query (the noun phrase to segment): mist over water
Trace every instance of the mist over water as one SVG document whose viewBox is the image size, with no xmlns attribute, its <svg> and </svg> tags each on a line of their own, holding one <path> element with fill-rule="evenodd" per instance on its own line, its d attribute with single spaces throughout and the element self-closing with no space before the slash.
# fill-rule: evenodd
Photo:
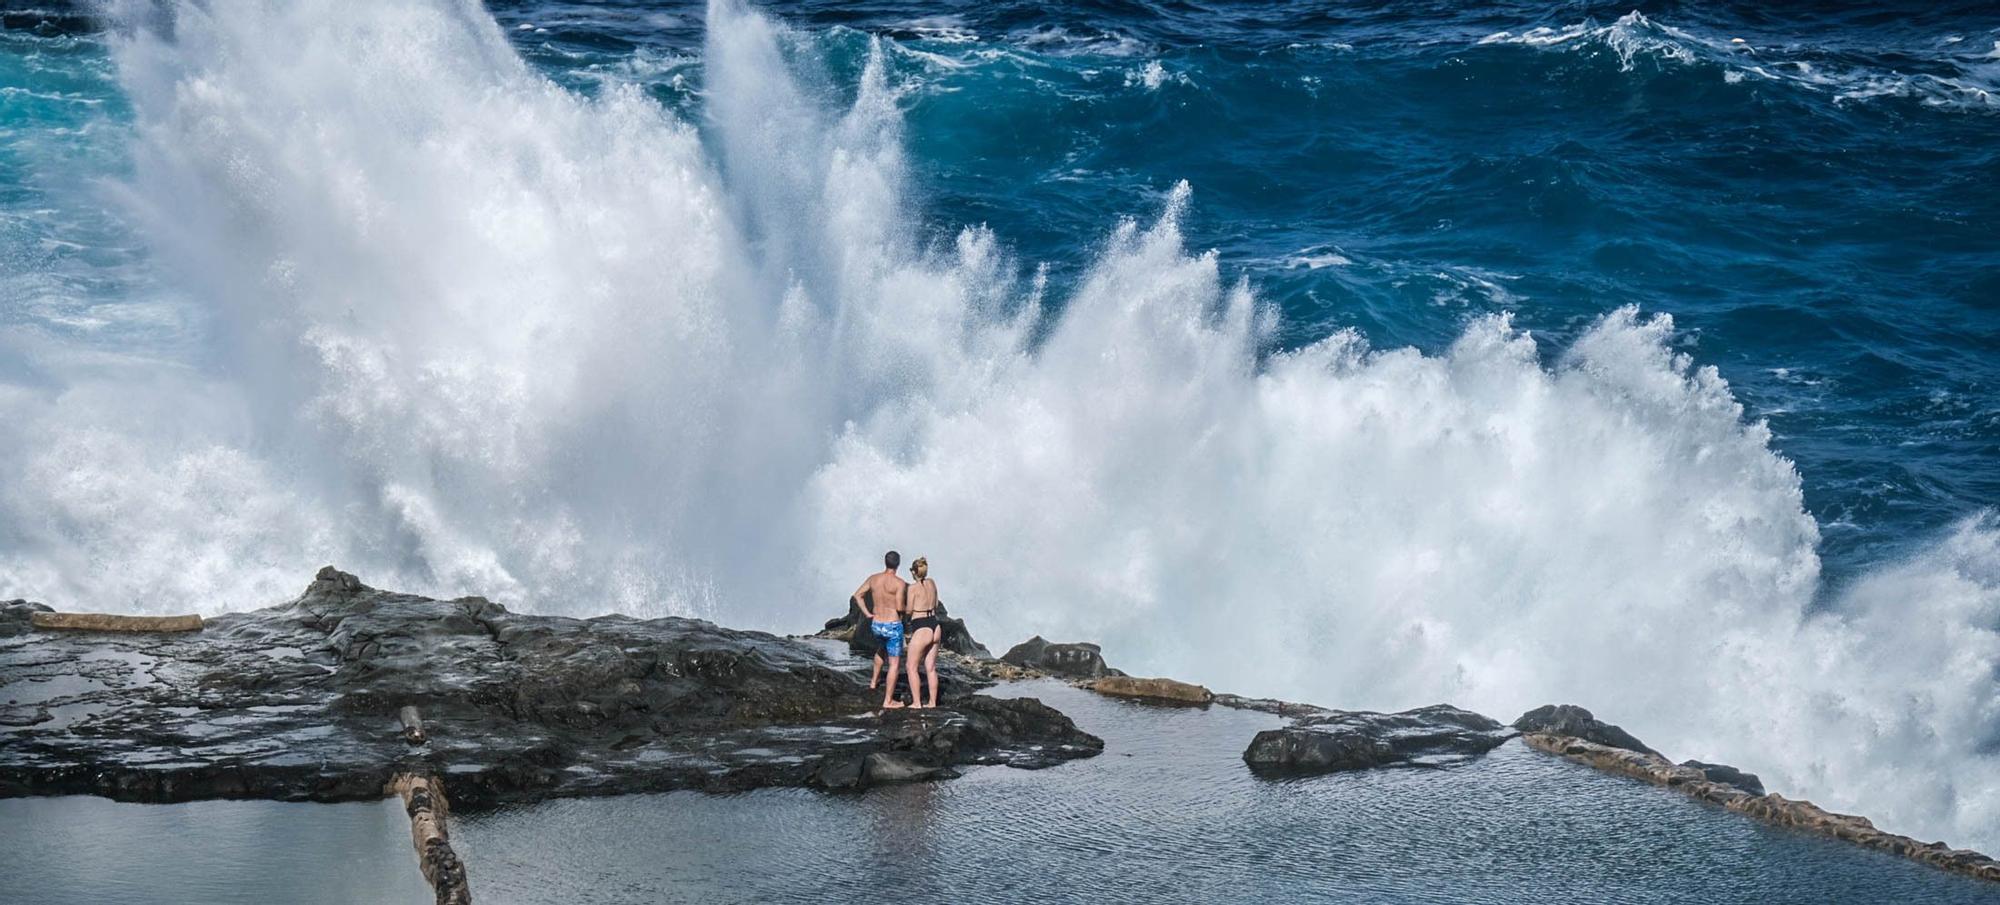
<svg viewBox="0 0 2000 905">
<path fill-rule="evenodd" d="M 1999 847 L 2000 524 L 1981 513 L 1834 588 L 1822 579 L 1821 536 L 1798 471 L 1714 367 L 1688 351 L 1670 315 L 1609 299 L 1557 341 L 1518 325 L 1501 279 L 1437 351 L 1382 345 L 1350 327 L 1303 338 L 1254 280 L 1187 238 L 1203 203 L 1202 172 L 1069 238 L 1086 262 L 1058 280 L 993 228 L 933 224 L 905 130 L 913 82 L 893 76 L 896 40 L 869 38 L 851 83 L 805 32 L 732 1 L 707 7 L 695 111 L 628 81 L 574 91 L 527 64 L 479 3 L 359 1 L 338 6 L 254 2 L 135 7 L 110 38 L 130 169 L 93 190 L 131 229 L 152 273 L 117 294 L 144 341 L 115 344 L 17 323 L 1 334 L 0 592 L 70 608 L 222 611 L 286 600 L 326 561 L 382 586 L 562 613 L 686 614 L 786 632 L 813 628 L 888 546 L 930 557 L 949 602 L 999 648 L 1030 635 L 1101 641 L 1121 668 L 1338 706 L 1398 708 L 1446 700 L 1504 718 L 1547 701 L 1581 702 L 1674 756 L 1726 761 L 1760 773 L 1771 788 L 1952 843 Z M 1539 48 L 1597 39 L 1629 62 L 1679 36 L 1643 19 L 1530 39 Z M 1158 63 L 1136 68 L 1133 91 L 1174 85 Z M 1302 267 L 1353 263 L 1322 247 Z"/>
</svg>

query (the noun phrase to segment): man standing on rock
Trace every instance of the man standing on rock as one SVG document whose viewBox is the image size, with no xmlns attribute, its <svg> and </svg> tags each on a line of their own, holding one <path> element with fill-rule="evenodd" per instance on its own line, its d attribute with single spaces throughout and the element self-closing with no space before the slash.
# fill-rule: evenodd
<svg viewBox="0 0 2000 905">
<path fill-rule="evenodd" d="M 868 577 L 851 597 L 851 602 L 870 619 L 870 629 L 881 643 L 874 659 L 874 673 L 871 677 L 870 689 L 876 688 L 887 654 L 888 679 L 883 704 L 884 710 L 905 706 L 893 699 L 903 652 L 903 627 L 901 618 L 908 586 L 897 574 L 901 556 L 894 550 L 885 553 L 885 569 Z"/>
</svg>

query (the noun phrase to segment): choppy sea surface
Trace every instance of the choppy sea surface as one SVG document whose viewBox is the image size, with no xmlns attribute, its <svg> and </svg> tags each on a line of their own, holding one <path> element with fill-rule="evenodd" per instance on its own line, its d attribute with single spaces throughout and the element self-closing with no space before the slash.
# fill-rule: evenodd
<svg viewBox="0 0 2000 905">
<path fill-rule="evenodd" d="M 1040 772 L 976 767 L 961 779 L 836 795 L 803 790 L 765 790 L 733 795 L 679 793 L 561 801 L 454 818 L 453 836 L 478 902 L 823 902 L 901 901 L 1507 903 L 1544 898 L 1620 903 L 1964 903 L 1993 901 L 1990 885 L 1838 842 L 1777 829 L 1642 783 L 1604 775 L 1511 742 L 1469 765 L 1441 770 L 1382 770 L 1285 781 L 1259 780 L 1239 760 L 1243 745 L 1278 718 L 1224 709 L 1186 710 L 1115 701 L 1049 681 L 1005 687 L 999 693 L 1039 696 L 1108 741 L 1104 755 Z M 339 806 L 244 802 L 152 806 L 65 799 L 0 801 L 0 851 L 22 859 L 8 869 L 10 894 L 41 903 L 350 902 L 426 899 L 398 802 Z"/>
<path fill-rule="evenodd" d="M 329 560 L 381 585 L 562 612 L 685 613 L 792 632 L 819 622 L 887 546 L 930 557 L 952 608 L 1000 648 L 1031 634 L 1102 641 L 1116 666 L 1327 704 L 1391 708 L 1448 700 L 1502 716 L 1557 699 L 1586 704 L 1674 754 L 1743 764 L 1772 786 L 1924 836 L 2000 849 L 2000 528 L 1990 510 L 2000 495 L 2000 14 L 1986 4 L 1903 4 L 1832 13 L 1799 3 L 1398 3 L 1348 10 L 1292 4 L 350 2 L 6 3 L 0 28 L 0 592 L 74 609 L 219 612 L 281 601 Z"/>
</svg>

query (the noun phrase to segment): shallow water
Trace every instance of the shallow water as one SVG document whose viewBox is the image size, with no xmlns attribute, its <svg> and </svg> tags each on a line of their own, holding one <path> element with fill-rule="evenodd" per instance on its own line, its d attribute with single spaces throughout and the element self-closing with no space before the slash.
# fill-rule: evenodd
<svg viewBox="0 0 2000 905">
<path fill-rule="evenodd" d="M 1250 736 L 1281 721 L 1257 712 L 1161 708 L 1106 699 L 1053 683 L 1030 683 L 1010 690 L 1048 701 L 1108 742 L 1103 756 L 1044 771 L 976 769 L 958 780 L 836 796 L 800 790 L 765 790 L 727 797 L 685 793 L 552 802 L 461 819 L 454 830 L 481 902 L 867 902 L 871 901 L 1224 902 L 1953 902 L 2000 902 L 2000 889 L 1846 845 L 1768 827 L 1652 787 L 1598 773 L 1511 743 L 1466 766 L 1444 770 L 1385 770 L 1288 781 L 1257 780 L 1239 760 Z"/>
<path fill-rule="evenodd" d="M 400 802 L 307 804 L 260 801 L 207 801 L 168 805 L 128 804 L 92 796 L 0 800 L 0 902 L 28 905 L 195 905 L 199 903 L 423 903 L 433 898 L 416 865 L 409 838 L 409 825 Z"/>
</svg>

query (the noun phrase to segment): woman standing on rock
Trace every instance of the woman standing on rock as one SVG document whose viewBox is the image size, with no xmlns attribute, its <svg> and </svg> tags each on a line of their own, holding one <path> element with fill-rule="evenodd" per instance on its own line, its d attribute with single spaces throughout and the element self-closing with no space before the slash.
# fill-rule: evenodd
<svg viewBox="0 0 2000 905">
<path fill-rule="evenodd" d="M 927 558 L 919 557 L 911 565 L 914 581 L 907 590 L 906 608 L 909 618 L 909 628 L 912 634 L 908 661 L 908 673 L 913 702 L 919 707 L 937 707 L 939 682 L 936 670 L 937 651 L 941 637 L 941 629 L 937 616 L 938 592 L 934 581 L 929 578 Z M 928 702 L 924 701 L 919 682 L 919 664 L 928 675 Z"/>
</svg>

